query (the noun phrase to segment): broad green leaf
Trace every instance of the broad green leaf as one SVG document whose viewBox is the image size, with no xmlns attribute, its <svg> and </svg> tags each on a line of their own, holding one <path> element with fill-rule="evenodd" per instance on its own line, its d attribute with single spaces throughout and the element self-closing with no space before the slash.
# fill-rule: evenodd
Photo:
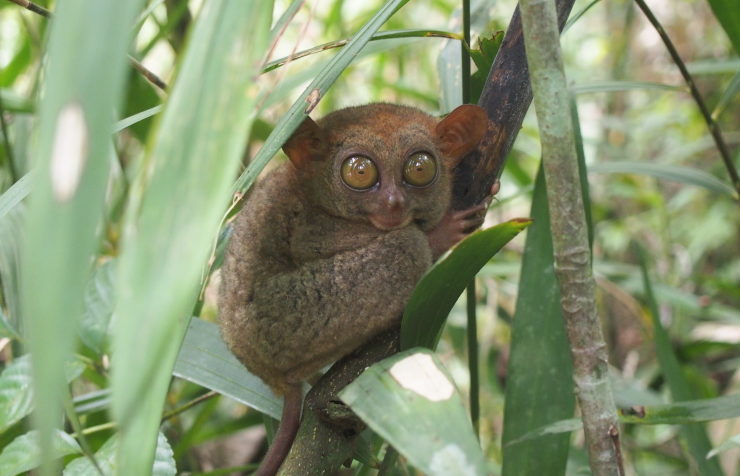
<svg viewBox="0 0 740 476">
<path fill-rule="evenodd" d="M 214 0 L 205 3 L 196 18 L 174 84 L 159 120 L 156 137 L 141 165 L 140 173 L 132 184 L 118 266 L 112 364 L 112 411 L 120 429 L 118 468 L 122 474 L 146 475 L 151 465 L 162 410 L 174 363 L 196 300 L 200 282 L 223 214 L 230 202 L 232 180 L 237 171 L 257 105 L 258 91 L 253 79 L 258 74 L 261 61 L 268 47 L 272 2 L 252 0 Z"/>
<path fill-rule="evenodd" d="M 152 476 L 174 476 L 176 473 L 176 466 L 173 456 L 173 452 L 165 436 L 161 432 L 157 434 L 157 444 L 155 452 L 155 456 L 151 472 Z M 113 435 L 94 455 L 97 463 L 102 471 L 104 476 L 111 476 L 127 474 L 119 470 L 119 466 L 116 461 L 116 455 L 119 444 L 119 440 L 118 435 Z M 67 465 L 63 471 L 64 476 L 101 476 L 93 464 L 87 457 L 81 457 L 74 460 Z"/>
<path fill-rule="evenodd" d="M 550 435 L 513 445 L 511 442 L 520 440 L 531 431 L 554 422 L 572 417 L 575 405 L 572 387 L 572 364 L 561 311 L 559 286 L 554 271 L 552 243 L 544 177 L 541 168 L 536 179 L 531 212 L 534 222 L 528 229 L 521 269 L 515 315 L 512 321 L 511 342 L 505 397 L 503 438 L 503 475 L 542 474 L 563 474 L 567 460 L 569 440 L 567 436 Z"/>
<path fill-rule="evenodd" d="M 503 39 L 503 32 L 499 31 L 487 36 L 483 36 L 479 37 L 477 47 L 470 51 L 470 56 L 478 69 L 471 75 L 471 103 L 477 103 L 485 85 L 487 78 L 496 55 Z"/>
<path fill-rule="evenodd" d="M 31 155 L 35 160 L 34 193 L 30 196 L 22 254 L 21 297 L 24 322 L 33 359 L 36 404 L 34 421 L 39 432 L 42 455 L 50 455 L 52 430 L 61 420 L 61 398 L 65 388 L 63 365 L 72 351 L 78 320 L 83 310 L 83 297 L 93 256 L 97 250 L 109 171 L 109 152 L 114 110 L 120 106 L 126 70 L 126 54 L 132 35 L 131 26 L 143 0 L 130 0 L 123 2 L 59 2 L 56 7 L 46 50 L 36 146 Z M 54 474 L 53 465 L 43 464 L 41 474 Z"/>
<path fill-rule="evenodd" d="M 588 165 L 588 171 L 591 173 L 613 173 L 634 174 L 651 176 L 659 179 L 677 182 L 702 187 L 714 192 L 730 196 L 735 198 L 735 192 L 731 186 L 702 170 L 683 166 L 645 162 L 627 161 L 614 161 Z"/>
<path fill-rule="evenodd" d="M 653 331 L 656 354 L 660 368 L 674 401 L 679 402 L 696 399 L 696 392 L 691 388 L 690 384 L 682 370 L 677 357 L 674 353 L 670 337 L 660 321 L 657 302 L 653 293 L 652 284 L 647 271 L 647 261 L 641 248 L 639 248 L 640 264 L 647 302 L 649 307 Z M 697 423 L 689 423 L 681 427 L 681 434 L 686 441 L 689 451 L 701 474 L 707 476 L 723 474 L 716 459 L 706 459 L 707 455 L 712 448 L 711 443 L 703 426 Z M 663 407 L 653 408 L 650 416 L 664 414 L 679 416 L 682 412 L 681 408 L 673 406 L 667 410 Z M 729 397 L 729 404 L 735 407 L 735 416 L 740 415 L 740 395 Z M 701 407 L 701 402 L 693 404 Z M 646 417 L 649 411 L 645 409 Z M 715 406 L 710 404 L 710 409 Z"/>
<path fill-rule="evenodd" d="M 103 351 L 108 332 L 109 324 L 113 311 L 115 260 L 109 260 L 98 267 L 95 271 L 87 286 L 85 293 L 85 307 L 80 326 L 80 336 L 82 341 L 95 352 L 99 353 Z"/>
<path fill-rule="evenodd" d="M 0 473 L 4 476 L 11 476 L 29 471 L 37 467 L 41 464 L 41 452 L 38 440 L 38 432 L 34 430 L 17 437 L 5 447 L 0 455 Z M 59 430 L 54 430 L 52 437 L 51 453 L 48 459 L 56 459 L 61 458 L 67 455 L 81 453 L 81 450 L 76 440 L 70 435 Z"/>
<path fill-rule="evenodd" d="M 623 91 L 638 90 L 681 91 L 686 91 L 686 87 L 680 86 L 675 86 L 667 84 L 641 81 L 600 81 L 598 82 L 577 84 L 568 88 L 572 93 L 577 95 L 590 93 Z"/>
<path fill-rule="evenodd" d="M 679 424 L 698 423 L 726 419 L 740 418 L 740 393 L 701 400 L 683 401 L 669 404 L 640 407 L 639 414 L 632 412 L 627 413 L 623 411 L 620 420 L 625 423 L 646 424 Z M 702 460 L 706 457 L 708 450 L 703 453 Z M 696 427 L 701 429 L 701 425 Z"/>
<path fill-rule="evenodd" d="M 724 29 L 734 48 L 736 54 L 740 54 L 740 8 L 735 0 L 708 0 L 709 4 L 722 28 Z"/>
<path fill-rule="evenodd" d="M 732 449 L 740 449 L 740 433 L 729 438 L 716 448 L 711 451 L 707 456 L 709 458 L 717 456 L 719 454 Z"/>
<path fill-rule="evenodd" d="M 34 388 L 32 384 L 31 355 L 27 353 L 8 364 L 0 375 L 0 432 L 2 432 L 25 417 L 33 410 L 34 402 Z M 84 363 L 74 360 L 63 366 L 63 376 L 65 382 L 70 382 L 79 376 L 84 369 Z"/>
<path fill-rule="evenodd" d="M 182 346 L 175 364 L 174 375 L 211 389 L 236 400 L 276 419 L 280 419 L 282 403 L 259 378 L 248 372 L 229 350 L 222 339 L 217 325 L 196 318 L 192 318 Z"/>
<path fill-rule="evenodd" d="M 400 8 L 409 0 L 389 0 L 379 10 L 353 37 L 341 51 L 319 73 L 293 104 L 286 114 L 282 116 L 265 143 L 244 172 L 238 179 L 234 189 L 238 193 L 244 193 L 252 184 L 268 162 L 276 153 L 316 104 L 309 104 L 309 97 L 318 101 L 339 76 L 351 63 L 381 26 Z"/>
<path fill-rule="evenodd" d="M 397 354 L 370 367 L 340 393 L 340 398 L 374 431 L 386 440 L 424 474 L 433 475 L 489 475 L 486 463 L 460 397 L 449 374 L 430 350 L 417 348 Z"/>
<path fill-rule="evenodd" d="M 449 255 L 435 264 L 422 278 L 412 294 L 406 307 L 401 326 L 401 348 L 406 349 L 417 346 L 435 349 L 447 317 L 461 293 L 479 270 L 507 243 L 532 222 L 528 219 L 514 219 L 487 229 L 474 232 L 454 248 Z"/>
</svg>

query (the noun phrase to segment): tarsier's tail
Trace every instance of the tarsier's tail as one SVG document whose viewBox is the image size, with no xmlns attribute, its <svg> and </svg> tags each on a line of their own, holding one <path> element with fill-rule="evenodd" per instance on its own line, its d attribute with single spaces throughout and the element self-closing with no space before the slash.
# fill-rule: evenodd
<svg viewBox="0 0 740 476">
<path fill-rule="evenodd" d="M 285 392 L 284 399 L 282 417 L 277 432 L 273 441 L 254 476 L 275 476 L 277 472 L 285 459 L 290 449 L 299 427 L 302 403 L 302 391 L 300 383 L 292 386 Z"/>
</svg>

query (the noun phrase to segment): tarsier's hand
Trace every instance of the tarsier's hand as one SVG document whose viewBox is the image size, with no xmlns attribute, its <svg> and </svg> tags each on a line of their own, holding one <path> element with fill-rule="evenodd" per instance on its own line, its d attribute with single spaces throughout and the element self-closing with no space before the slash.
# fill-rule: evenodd
<svg viewBox="0 0 740 476">
<path fill-rule="evenodd" d="M 438 223 L 436 227 L 427 233 L 427 237 L 433 254 L 433 259 L 437 258 L 468 235 L 483 224 L 487 209 L 493 198 L 498 192 L 500 188 L 500 182 L 497 180 L 491 187 L 490 194 L 480 203 L 468 209 L 459 211 L 449 210 L 442 220 Z"/>
</svg>

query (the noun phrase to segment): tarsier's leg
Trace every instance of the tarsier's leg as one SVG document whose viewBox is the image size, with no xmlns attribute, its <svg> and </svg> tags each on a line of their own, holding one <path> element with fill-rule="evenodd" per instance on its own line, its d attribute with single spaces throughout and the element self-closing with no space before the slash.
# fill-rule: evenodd
<svg viewBox="0 0 740 476">
<path fill-rule="evenodd" d="M 339 253 L 330 258 L 312 261 L 304 264 L 299 269 L 263 280 L 256 284 L 249 314 L 260 335 L 255 336 L 254 344 L 261 346 L 261 353 L 271 359 L 275 368 L 285 372 L 295 368 L 297 362 L 321 365 L 341 357 L 345 353 L 396 322 L 414 286 L 432 262 L 425 234 L 413 226 L 382 235 L 366 246 L 350 251 Z"/>
</svg>

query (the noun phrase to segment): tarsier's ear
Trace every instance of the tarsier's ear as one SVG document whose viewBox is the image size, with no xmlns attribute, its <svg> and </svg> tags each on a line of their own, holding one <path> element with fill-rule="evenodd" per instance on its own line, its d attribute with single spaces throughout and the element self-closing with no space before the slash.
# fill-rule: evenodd
<svg viewBox="0 0 740 476">
<path fill-rule="evenodd" d="M 311 160 L 319 160 L 324 157 L 326 144 L 323 131 L 310 117 L 307 117 L 284 145 L 282 149 L 289 158 L 296 168 L 301 168 L 306 166 Z"/>
<path fill-rule="evenodd" d="M 461 105 L 438 123 L 435 130 L 437 138 L 437 145 L 444 155 L 453 160 L 453 166 L 457 164 L 460 159 L 475 148 L 483 137 L 487 129 L 488 118 L 484 109 L 475 105 Z"/>
</svg>

